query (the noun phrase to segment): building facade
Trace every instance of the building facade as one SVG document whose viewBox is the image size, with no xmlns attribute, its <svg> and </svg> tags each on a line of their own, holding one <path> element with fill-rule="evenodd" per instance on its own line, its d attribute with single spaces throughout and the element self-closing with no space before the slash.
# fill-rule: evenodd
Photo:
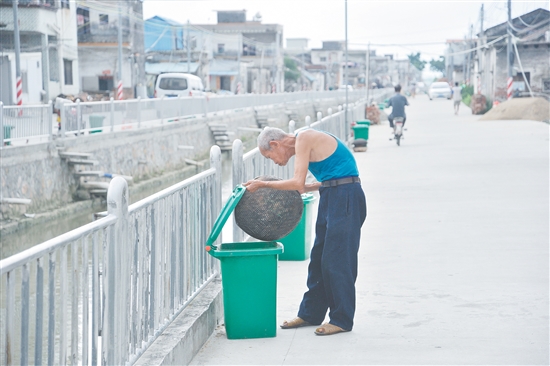
<svg viewBox="0 0 550 366">
<path fill-rule="evenodd" d="M 82 91 L 92 94 L 102 94 L 106 96 L 113 96 L 118 82 L 119 62 L 119 51 L 118 32 L 120 26 L 122 33 L 122 79 L 124 98 L 131 98 L 137 96 L 144 96 L 145 84 L 145 56 L 142 1 L 120 0 L 115 2 L 106 0 L 89 1 L 85 0 L 77 0 L 78 47 L 78 57 L 80 61 L 80 74 L 82 82 Z"/>
<path fill-rule="evenodd" d="M 61 94 L 72 95 L 79 93 L 80 86 L 77 34 L 77 16 L 75 3 L 67 0 L 33 0 L 33 1 L 18 1 L 17 13 L 19 28 L 21 71 L 23 93 L 22 98 L 24 104 L 34 104 L 50 100 Z M 2 56 L 0 60 L 1 90 L 1 100 L 5 105 L 16 104 L 15 73 L 15 41 L 13 0 L 0 0 L 0 17 L 2 25 L 0 29 L 0 41 Z"/>
</svg>

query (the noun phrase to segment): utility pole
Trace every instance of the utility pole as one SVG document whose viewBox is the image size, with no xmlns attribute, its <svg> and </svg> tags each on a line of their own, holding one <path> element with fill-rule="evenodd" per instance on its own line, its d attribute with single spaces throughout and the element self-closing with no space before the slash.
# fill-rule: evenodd
<svg viewBox="0 0 550 366">
<path fill-rule="evenodd" d="M 118 13 L 118 71 L 117 75 L 118 79 L 117 92 L 117 100 L 123 99 L 123 93 L 122 70 L 122 40 L 123 42 L 122 33 L 122 10 L 119 4 Z"/>
<path fill-rule="evenodd" d="M 18 0 L 13 0 L 13 6 L 14 28 L 14 43 L 15 49 L 16 83 L 16 105 L 22 105 L 22 82 L 20 64 L 20 35 L 19 31 L 18 8 Z"/>
<path fill-rule="evenodd" d="M 348 42 L 347 21 L 347 0 L 345 0 L 345 62 L 344 79 L 345 91 L 346 95 L 345 98 L 346 102 L 345 111 L 345 126 L 348 126 Z"/>
<path fill-rule="evenodd" d="M 366 90 L 366 104 L 368 107 L 369 103 L 369 99 L 370 79 L 370 74 L 369 76 L 370 70 L 370 43 L 369 41 L 367 49 L 366 68 L 365 80 L 367 92 Z"/>
<path fill-rule="evenodd" d="M 507 53 L 508 69 L 507 92 L 507 98 L 508 100 L 512 98 L 513 74 L 513 63 L 514 59 L 512 41 L 511 17 L 511 0 L 508 0 L 508 18 L 507 31 L 508 35 L 507 44 Z"/>
<path fill-rule="evenodd" d="M 471 66 L 471 57 L 472 51 L 470 50 L 468 53 L 467 58 L 466 77 L 467 85 L 470 85 L 470 81 L 471 77 L 470 78 L 471 73 L 471 69 L 470 64 Z M 467 44 L 468 49 L 471 49 L 471 47 L 472 43 L 471 43 L 473 32 L 473 24 L 470 25 L 469 38 Z"/>
<path fill-rule="evenodd" d="M 478 58 L 477 63 L 477 94 L 482 94 L 482 73 L 484 61 L 484 56 L 483 54 L 484 50 L 482 49 L 483 35 L 483 31 L 484 9 L 484 5 L 482 3 L 480 13 L 480 30 L 478 42 L 477 53 Z"/>
<path fill-rule="evenodd" d="M 188 19 L 186 28 L 187 34 L 186 38 L 187 46 L 187 73 L 190 73 L 190 57 L 191 59 L 190 50 L 190 24 Z"/>
</svg>

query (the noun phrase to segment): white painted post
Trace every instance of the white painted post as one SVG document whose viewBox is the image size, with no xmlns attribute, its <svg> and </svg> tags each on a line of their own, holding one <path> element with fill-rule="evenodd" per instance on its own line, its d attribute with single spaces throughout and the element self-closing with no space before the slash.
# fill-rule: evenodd
<svg viewBox="0 0 550 366">
<path fill-rule="evenodd" d="M 332 115 L 333 111 L 332 112 L 332 108 L 328 108 L 327 113 L 327 115 L 330 115 L 328 116 Z"/>
<path fill-rule="evenodd" d="M 48 108 L 46 114 L 46 119 L 48 135 L 48 139 L 50 142 L 53 138 L 53 133 L 52 120 L 51 120 L 53 113 L 53 104 L 51 100 L 49 100 L 48 103 Z M 3 132 L 3 127 L 2 129 L 2 134 Z"/>
<path fill-rule="evenodd" d="M 305 125 L 309 128 L 311 123 L 311 119 L 309 115 L 305 117 Z"/>
<path fill-rule="evenodd" d="M 322 119 L 322 112 L 318 111 L 317 114 L 317 121 L 321 121 Z"/>
<path fill-rule="evenodd" d="M 114 130 L 114 99 L 112 96 L 110 99 L 110 120 L 111 130 L 109 131 L 113 132 Z"/>
<path fill-rule="evenodd" d="M 82 117 L 81 114 L 81 106 L 80 104 L 81 102 L 79 98 L 77 101 L 77 107 L 76 111 L 77 115 L 76 114 L 77 132 L 77 136 L 81 135 L 80 134 Z"/>
<path fill-rule="evenodd" d="M 295 131 L 295 122 L 292 120 L 290 120 L 289 123 L 289 133 L 293 134 Z"/>
<path fill-rule="evenodd" d="M 140 95 L 137 99 L 137 114 L 138 130 L 141 126 L 141 103 L 142 99 Z"/>
</svg>

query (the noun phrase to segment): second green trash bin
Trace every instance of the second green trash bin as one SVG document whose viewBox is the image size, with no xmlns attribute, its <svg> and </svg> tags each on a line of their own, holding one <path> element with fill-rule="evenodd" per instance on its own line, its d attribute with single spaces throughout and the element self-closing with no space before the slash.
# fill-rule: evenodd
<svg viewBox="0 0 550 366">
<path fill-rule="evenodd" d="M 309 258 L 312 245 L 312 209 L 307 207 L 316 200 L 312 193 L 306 193 L 302 195 L 304 206 L 302 217 L 297 227 L 285 237 L 279 240 L 283 245 L 285 249 L 283 254 L 279 255 L 279 260 L 298 261 L 305 260 Z"/>
<path fill-rule="evenodd" d="M 102 132 L 102 129 L 95 129 L 93 128 L 103 127 L 103 122 L 106 117 L 101 115 L 90 115 L 89 118 L 90 130 L 91 128 L 90 133 L 97 133 Z"/>
<path fill-rule="evenodd" d="M 206 243 L 206 249 L 210 255 L 220 260 L 223 292 L 225 326 L 227 339 L 263 338 L 276 336 L 276 313 L 277 267 L 278 255 L 283 253 L 283 245 L 278 242 L 253 242 L 223 243 L 218 246 L 214 244 L 221 232 L 224 225 L 246 190 L 245 186 L 239 185 L 234 190 L 221 211 L 214 225 L 211 233 Z"/>
<path fill-rule="evenodd" d="M 357 139 L 363 139 L 368 140 L 369 136 L 369 126 L 365 124 L 357 124 L 353 126 L 354 138 Z"/>
</svg>

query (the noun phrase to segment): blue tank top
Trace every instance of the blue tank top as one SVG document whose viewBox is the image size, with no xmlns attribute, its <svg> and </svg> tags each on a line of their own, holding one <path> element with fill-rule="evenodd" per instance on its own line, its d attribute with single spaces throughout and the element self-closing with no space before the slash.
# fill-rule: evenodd
<svg viewBox="0 0 550 366">
<path fill-rule="evenodd" d="M 321 161 L 317 162 L 309 162 L 308 169 L 315 177 L 319 182 L 347 177 L 355 176 L 355 177 L 359 175 L 356 163 L 352 153 L 344 144 L 344 143 L 333 135 L 329 133 L 321 131 L 328 134 L 336 139 L 337 143 L 337 147 L 333 154 Z"/>
</svg>

